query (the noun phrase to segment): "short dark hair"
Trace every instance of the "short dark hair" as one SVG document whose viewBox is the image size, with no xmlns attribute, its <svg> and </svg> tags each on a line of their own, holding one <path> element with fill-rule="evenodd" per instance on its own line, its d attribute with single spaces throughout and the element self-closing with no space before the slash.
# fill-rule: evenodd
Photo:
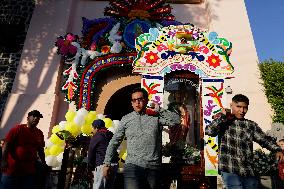
<svg viewBox="0 0 284 189">
<path fill-rule="evenodd" d="M 284 142 L 284 139 L 281 139 L 277 142 Z"/>
<path fill-rule="evenodd" d="M 38 117 L 39 118 L 43 118 L 43 115 L 37 110 L 33 110 L 28 113 L 28 117 L 31 116 Z"/>
<path fill-rule="evenodd" d="M 139 92 L 143 93 L 143 97 L 148 100 L 148 93 L 145 89 L 141 88 L 136 88 L 132 90 L 131 95 L 137 92 Z"/>
<path fill-rule="evenodd" d="M 105 128 L 105 122 L 103 120 L 99 119 L 98 119 L 94 121 L 93 122 L 92 124 L 93 128 L 102 129 L 100 128 Z"/>
<path fill-rule="evenodd" d="M 249 101 L 248 97 L 242 94 L 239 94 L 235 95 L 232 99 L 232 101 L 236 103 L 240 102 L 244 102 L 248 105 L 249 105 Z"/>
</svg>

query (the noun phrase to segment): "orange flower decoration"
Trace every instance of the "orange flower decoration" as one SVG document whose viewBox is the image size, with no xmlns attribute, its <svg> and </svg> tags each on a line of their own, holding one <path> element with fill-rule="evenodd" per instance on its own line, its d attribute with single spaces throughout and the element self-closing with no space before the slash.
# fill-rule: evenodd
<svg viewBox="0 0 284 189">
<path fill-rule="evenodd" d="M 211 66 L 215 68 L 218 66 L 220 66 L 220 62 L 223 60 L 219 59 L 219 56 L 215 56 L 214 54 L 211 54 L 206 61 L 208 64 L 209 62 L 209 66 Z"/>
<path fill-rule="evenodd" d="M 157 63 L 157 61 L 159 58 L 157 54 L 157 53 L 150 52 L 146 54 L 145 58 L 147 63 L 150 63 L 151 65 L 155 63 Z"/>
<path fill-rule="evenodd" d="M 110 46 L 106 45 L 104 45 L 103 47 L 102 45 L 101 52 L 105 54 L 106 54 L 110 52 Z"/>
</svg>

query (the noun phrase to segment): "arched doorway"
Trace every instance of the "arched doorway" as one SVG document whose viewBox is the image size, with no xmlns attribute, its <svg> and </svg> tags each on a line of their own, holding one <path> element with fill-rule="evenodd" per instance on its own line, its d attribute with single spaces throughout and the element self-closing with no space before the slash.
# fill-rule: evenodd
<svg viewBox="0 0 284 189">
<path fill-rule="evenodd" d="M 125 115 L 129 113 L 133 110 L 130 101 L 130 94 L 133 89 L 141 86 L 140 82 L 135 84 L 132 84 L 124 87 L 115 92 L 108 101 L 105 108 L 104 113 L 104 114 L 113 120 L 119 120 Z"/>
</svg>

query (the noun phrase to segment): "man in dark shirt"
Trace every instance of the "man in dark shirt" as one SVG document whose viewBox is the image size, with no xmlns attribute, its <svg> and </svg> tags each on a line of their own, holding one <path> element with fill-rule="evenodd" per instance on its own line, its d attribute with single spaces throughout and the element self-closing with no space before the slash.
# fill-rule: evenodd
<svg viewBox="0 0 284 189">
<path fill-rule="evenodd" d="M 226 189 L 231 189 L 235 188 L 242 189 L 258 189 L 258 184 L 253 168 L 253 142 L 256 142 L 265 148 L 276 153 L 276 159 L 279 161 L 283 161 L 283 154 L 281 148 L 265 134 L 255 122 L 244 118 L 248 110 L 249 100 L 246 96 L 239 94 L 232 97 L 231 109 L 232 113 L 228 113 L 224 108 L 221 113 L 220 113 L 215 116 L 213 121 L 205 129 L 205 134 L 212 136 L 216 136 L 218 135 L 220 142 L 219 163 L 218 168 L 221 173 Z"/>
<path fill-rule="evenodd" d="M 110 166 L 111 166 L 111 173 L 108 178 L 103 177 L 102 169 L 103 167 L 103 163 L 108 145 L 113 135 L 113 133 L 107 130 L 107 129 L 103 120 L 98 119 L 93 122 L 94 133 L 95 133 L 91 139 L 89 146 L 88 155 L 88 162 L 89 166 L 92 170 L 94 175 L 93 189 L 111 189 L 113 188 L 117 170 L 118 168 L 118 155 L 117 152 L 113 158 L 112 158 Z"/>
</svg>

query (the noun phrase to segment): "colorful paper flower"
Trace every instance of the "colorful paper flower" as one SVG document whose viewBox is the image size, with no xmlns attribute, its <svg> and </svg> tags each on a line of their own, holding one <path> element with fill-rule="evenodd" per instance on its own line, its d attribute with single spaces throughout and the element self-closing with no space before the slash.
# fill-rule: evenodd
<svg viewBox="0 0 284 189">
<path fill-rule="evenodd" d="M 110 52 L 110 46 L 106 45 L 104 45 L 103 47 L 102 45 L 101 52 L 105 54 L 106 54 Z"/>
<path fill-rule="evenodd" d="M 59 36 L 61 37 L 58 37 L 56 42 L 55 43 L 55 44 L 58 48 L 58 54 L 62 55 L 64 58 L 69 59 L 75 56 L 77 52 L 77 47 L 76 47 L 71 43 L 78 40 L 78 36 L 70 33 L 68 33 L 65 37 Z"/>
<path fill-rule="evenodd" d="M 96 51 L 97 46 L 95 42 L 93 42 L 90 47 L 90 50 L 95 51 Z"/>
<path fill-rule="evenodd" d="M 151 65 L 155 63 L 157 63 L 157 61 L 159 58 L 157 54 L 158 53 L 150 52 L 146 54 L 145 58 L 147 63 L 150 63 Z"/>
<path fill-rule="evenodd" d="M 216 56 L 213 54 L 211 54 L 206 61 L 208 64 L 209 62 L 209 66 L 211 66 L 215 68 L 218 66 L 220 66 L 220 62 L 223 61 L 218 57 L 220 56 Z"/>
</svg>

